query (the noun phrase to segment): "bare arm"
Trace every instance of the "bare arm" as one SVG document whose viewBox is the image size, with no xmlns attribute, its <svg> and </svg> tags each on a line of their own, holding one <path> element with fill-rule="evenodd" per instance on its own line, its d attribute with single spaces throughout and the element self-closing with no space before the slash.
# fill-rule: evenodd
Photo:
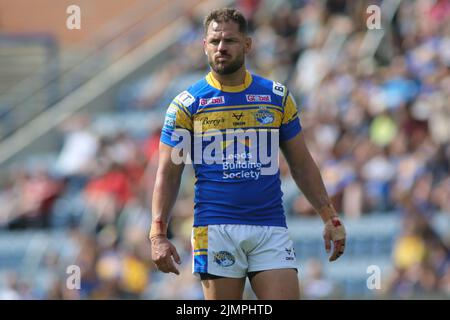
<svg viewBox="0 0 450 320">
<path fill-rule="evenodd" d="M 307 147 L 301 131 L 297 136 L 281 143 L 281 148 L 287 160 L 293 178 L 297 185 L 320 216 L 325 224 L 324 239 L 327 252 L 331 250 L 330 241 L 334 240 L 334 251 L 329 261 L 334 261 L 343 253 L 345 244 L 345 230 L 341 222 L 339 221 L 338 216 L 332 205 L 325 188 L 320 172 Z"/>
<path fill-rule="evenodd" d="M 281 148 L 287 160 L 293 178 L 297 185 L 304 194 L 313 207 L 319 214 L 325 223 L 330 217 L 330 212 L 321 212 L 320 209 L 327 206 L 331 203 L 325 188 L 320 172 L 307 147 L 302 132 L 300 132 L 297 136 L 287 141 L 281 142 Z"/>
<path fill-rule="evenodd" d="M 176 164 L 172 161 L 171 156 L 173 148 L 163 143 L 160 143 L 159 150 L 159 161 L 153 194 L 152 205 L 152 223 L 156 222 L 160 222 L 167 224 L 169 220 L 170 211 L 171 211 L 175 203 L 178 193 L 180 185 L 182 173 L 184 168 L 184 163 L 180 164 Z"/>
<path fill-rule="evenodd" d="M 172 257 L 178 264 L 182 263 L 175 247 L 167 238 L 167 227 L 170 217 L 170 213 L 175 203 L 178 193 L 180 185 L 182 173 L 184 168 L 184 162 L 180 164 L 175 164 L 172 160 L 171 156 L 173 148 L 163 143 L 160 143 L 159 150 L 159 162 L 153 194 L 152 207 L 152 224 L 150 234 L 150 238 L 152 246 L 152 259 L 160 271 L 167 273 L 172 272 L 179 275 L 179 272 L 173 262 Z"/>
</svg>

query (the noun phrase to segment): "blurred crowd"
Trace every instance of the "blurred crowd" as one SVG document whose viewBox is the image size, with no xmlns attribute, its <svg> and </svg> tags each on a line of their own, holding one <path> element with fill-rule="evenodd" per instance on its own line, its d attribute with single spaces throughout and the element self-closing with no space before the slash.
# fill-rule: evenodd
<svg viewBox="0 0 450 320">
<path fill-rule="evenodd" d="M 241 0 L 235 4 L 249 19 L 253 48 L 248 60 L 248 68 L 253 72 L 286 84 L 296 99 L 305 136 L 309 147 L 322 172 L 325 184 L 336 208 L 350 219 L 373 213 L 397 214 L 402 221 L 402 228 L 392 252 L 394 271 L 383 285 L 382 294 L 403 298 L 429 293 L 450 294 L 450 232 L 443 236 L 432 229 L 429 221 L 438 213 L 450 214 L 450 2 L 446 0 L 401 1 L 397 9 L 394 1 L 291 0 L 275 1 Z M 81 291 L 66 290 L 64 274 L 55 278 L 48 290 L 38 295 L 23 288 L 15 277 L 11 276 L 7 293 L 13 296 L 57 299 L 84 298 L 139 298 L 196 299 L 202 297 L 200 285 L 190 273 L 190 234 L 193 210 L 193 177 L 191 167 L 186 167 L 178 200 L 174 208 L 170 232 L 182 256 L 181 276 L 163 275 L 155 271 L 150 259 L 150 248 L 147 238 L 150 221 L 150 204 L 158 157 L 159 127 L 142 139 L 121 131 L 106 135 L 94 130 L 89 115 L 80 115 L 67 121 L 60 127 L 61 145 L 54 167 L 11 168 L 9 183 L 0 191 L 0 228 L 7 230 L 38 228 L 69 228 L 72 241 L 78 249 L 72 261 L 82 269 Z M 187 26 L 170 52 L 167 64 L 149 77 L 124 86 L 118 93 L 117 112 L 143 110 L 164 113 L 169 97 L 165 97 L 167 88 L 186 89 L 193 74 L 200 76 L 208 70 L 202 49 L 202 16 L 189 12 Z M 315 216 L 314 212 L 291 178 L 285 161 L 281 158 L 280 167 L 286 214 L 289 219 Z M 308 261 L 301 284 L 305 298 L 327 298 L 336 294 L 336 285 L 324 276 L 317 261 Z M 382 30 L 368 30 L 366 8 L 371 4 L 381 5 L 387 17 L 381 16 Z M 59 264 L 50 260 L 46 268 L 51 271 Z"/>
</svg>

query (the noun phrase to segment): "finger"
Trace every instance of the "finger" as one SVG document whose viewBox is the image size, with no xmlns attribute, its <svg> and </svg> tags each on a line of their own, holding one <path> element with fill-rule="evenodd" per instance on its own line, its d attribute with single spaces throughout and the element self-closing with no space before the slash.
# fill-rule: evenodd
<svg viewBox="0 0 450 320">
<path fill-rule="evenodd" d="M 327 234 L 325 234 L 324 237 L 325 247 L 325 251 L 326 249 L 327 254 L 330 253 L 331 249 L 331 239 L 329 235 Z"/>
<path fill-rule="evenodd" d="M 180 273 L 178 269 L 177 269 L 173 263 L 174 262 L 171 262 L 168 270 L 170 271 L 168 272 L 171 272 L 177 275 L 181 274 Z"/>
<path fill-rule="evenodd" d="M 160 262 L 157 266 L 159 271 L 163 272 L 164 273 L 169 273 L 171 272 L 175 274 L 179 275 L 179 271 L 178 270 L 173 263 L 172 259 L 168 260 L 163 261 L 165 262 Z"/>
<path fill-rule="evenodd" d="M 336 240 L 338 241 L 334 241 L 334 248 L 332 256 L 329 259 L 330 262 L 335 261 L 341 254 L 342 248 L 342 244 L 343 244 L 342 240 Z"/>
<path fill-rule="evenodd" d="M 169 273 L 171 272 L 178 275 L 179 275 L 179 271 L 175 266 L 173 262 L 173 260 L 170 255 L 169 257 L 165 258 L 164 268 L 168 274 Z"/>
<path fill-rule="evenodd" d="M 334 247 L 333 249 L 333 253 L 331 257 L 330 256 L 330 261 L 335 261 L 340 255 L 341 248 L 342 244 L 342 241 L 338 240 L 337 240 L 333 242 Z"/>
<path fill-rule="evenodd" d="M 344 253 L 345 249 L 345 242 L 346 244 L 345 237 L 342 241 L 341 250 L 340 251 L 340 255 L 342 255 Z"/>
<path fill-rule="evenodd" d="M 166 273 L 170 272 L 171 268 L 170 264 L 173 263 L 170 255 L 166 253 L 161 254 L 156 251 L 155 250 L 155 255 L 156 255 L 153 261 L 157 267 L 159 271 Z"/>
<path fill-rule="evenodd" d="M 172 247 L 171 250 L 171 252 L 175 261 L 177 264 L 181 264 L 181 259 L 175 247 Z"/>
<path fill-rule="evenodd" d="M 160 271 L 164 273 L 168 273 L 167 267 L 163 264 L 160 261 L 159 263 L 155 263 L 155 265 L 158 271 Z"/>
</svg>

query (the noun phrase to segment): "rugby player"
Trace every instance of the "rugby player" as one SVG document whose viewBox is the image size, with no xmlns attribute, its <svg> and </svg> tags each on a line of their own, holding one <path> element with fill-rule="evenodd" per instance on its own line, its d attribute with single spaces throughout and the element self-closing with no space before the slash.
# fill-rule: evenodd
<svg viewBox="0 0 450 320">
<path fill-rule="evenodd" d="M 196 178 L 195 189 L 194 222 L 192 236 L 193 260 L 193 273 L 200 277 L 205 299 L 242 299 L 246 278 L 250 280 L 251 286 L 258 299 L 300 299 L 297 263 L 292 241 L 289 235 L 283 210 L 281 185 L 278 167 L 275 171 L 266 170 L 270 164 L 261 160 L 265 153 L 277 159 L 272 146 L 282 150 L 290 168 L 293 179 L 324 222 L 323 236 L 326 250 L 330 254 L 329 261 L 334 261 L 344 253 L 346 234 L 345 229 L 329 199 L 319 171 L 305 143 L 295 101 L 292 95 L 284 85 L 248 72 L 245 63 L 245 56 L 252 48 L 252 41 L 247 32 L 247 22 L 243 15 L 235 9 L 227 8 L 212 11 L 205 19 L 203 47 L 210 66 L 210 73 L 174 98 L 167 111 L 160 144 L 158 168 L 152 203 L 152 223 L 150 233 L 152 260 L 161 272 L 179 274 L 176 264 L 181 262 L 175 246 L 166 238 L 171 210 L 176 200 L 184 165 L 173 159 L 179 145 L 194 146 L 192 151 L 183 150 L 184 155 L 201 161 L 193 161 Z M 228 135 L 236 130 L 245 135 L 241 138 Z M 217 158 L 212 164 L 208 158 Z M 211 147 L 212 140 L 218 142 Z"/>
</svg>

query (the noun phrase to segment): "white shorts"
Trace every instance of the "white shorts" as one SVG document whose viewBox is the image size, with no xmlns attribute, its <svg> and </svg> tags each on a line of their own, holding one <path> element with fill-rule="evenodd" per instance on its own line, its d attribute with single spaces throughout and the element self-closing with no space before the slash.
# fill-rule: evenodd
<svg viewBox="0 0 450 320">
<path fill-rule="evenodd" d="M 286 227 L 266 226 L 241 225 L 224 224 L 220 225 L 214 225 L 194 227 L 192 234 L 193 260 L 193 273 L 197 275 L 200 273 L 206 273 L 218 276 L 233 278 L 239 278 L 246 277 L 248 272 L 252 272 L 275 269 L 293 268 L 298 269 L 293 243 Z"/>
</svg>

